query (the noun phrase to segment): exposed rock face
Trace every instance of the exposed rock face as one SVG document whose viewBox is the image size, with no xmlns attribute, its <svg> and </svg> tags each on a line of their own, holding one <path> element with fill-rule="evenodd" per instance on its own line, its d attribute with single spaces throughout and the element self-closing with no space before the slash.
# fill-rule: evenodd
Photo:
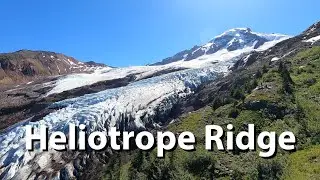
<svg viewBox="0 0 320 180">
<path fill-rule="evenodd" d="M 247 47 L 253 46 L 255 50 L 267 42 L 285 37 L 285 35 L 277 34 L 264 34 L 252 32 L 250 28 L 234 28 L 236 29 L 231 29 L 218 36 L 217 36 L 206 44 L 201 46 L 195 46 L 191 49 L 182 51 L 157 63 L 152 65 L 163 65 L 182 60 L 189 61 L 200 57 L 200 56 L 212 54 L 224 49 L 228 51 L 233 51 Z"/>
<path fill-rule="evenodd" d="M 122 87 L 129 85 L 131 83 L 136 81 L 139 74 L 131 74 L 122 78 L 110 79 L 111 80 L 100 81 L 96 83 L 65 91 L 56 94 L 52 94 L 48 96 L 44 96 L 54 87 L 56 80 L 57 82 L 58 77 L 47 77 L 46 79 L 36 80 L 29 84 L 22 84 L 17 87 L 5 90 L 0 94 L 0 131 L 20 121 L 25 119 L 32 118 L 31 121 L 36 121 L 40 119 L 49 113 L 50 113 L 54 110 L 48 108 L 50 104 L 67 99 L 75 98 L 81 96 L 88 94 L 97 93 L 104 90 Z M 140 79 L 147 79 L 169 73 L 182 70 L 178 68 L 176 69 L 166 69 L 161 71 L 157 71 Z"/>
<path fill-rule="evenodd" d="M 191 99 L 192 103 L 188 103 L 196 107 L 202 107 L 208 104 L 213 101 L 215 97 L 222 96 L 227 93 L 228 93 L 232 86 L 238 83 L 242 78 L 246 76 L 250 77 L 255 75 L 255 72 L 263 67 L 264 64 L 271 65 L 278 65 L 280 60 L 292 57 L 302 50 L 307 49 L 311 47 L 320 45 L 320 40 L 316 41 L 307 41 L 313 38 L 320 36 L 320 22 L 314 24 L 305 31 L 299 35 L 281 42 L 277 44 L 269 49 L 265 51 L 259 52 L 252 52 L 248 54 L 242 56 L 234 65 L 231 69 L 232 71 L 229 75 L 202 86 L 198 91 Z M 278 61 L 271 61 L 276 58 Z"/>
<path fill-rule="evenodd" d="M 89 72 L 93 70 L 97 67 L 104 67 L 105 65 L 92 62 L 87 63 L 83 63 L 71 57 L 61 54 L 52 52 L 42 51 L 37 51 L 21 50 L 16 52 L 10 53 L 6 53 L 0 54 L 0 85 L 12 85 L 18 83 L 28 82 L 37 79 L 50 76 L 54 76 L 67 74 L 74 73 L 85 72 Z"/>
<path fill-rule="evenodd" d="M 94 66 L 102 67 L 106 67 L 108 66 L 102 63 L 97 63 L 93 61 L 89 61 L 84 63 L 88 66 L 96 67 Z"/>
<path fill-rule="evenodd" d="M 318 23 L 315 23 L 308 28 L 308 29 L 303 32 L 303 34 L 308 35 L 316 35 L 314 34 L 318 32 L 319 34 L 320 28 L 320 22 L 316 22 Z"/>
</svg>

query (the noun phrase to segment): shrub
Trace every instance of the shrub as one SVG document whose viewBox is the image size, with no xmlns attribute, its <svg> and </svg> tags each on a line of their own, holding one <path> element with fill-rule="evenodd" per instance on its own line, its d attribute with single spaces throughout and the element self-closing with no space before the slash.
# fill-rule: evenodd
<svg viewBox="0 0 320 180">
<path fill-rule="evenodd" d="M 234 98 L 239 100 L 244 98 L 245 96 L 241 89 L 240 88 L 236 88 L 238 89 L 234 90 L 233 94 L 232 92 L 232 97 L 234 97 Z"/>
<path fill-rule="evenodd" d="M 235 108 L 232 108 L 229 112 L 228 117 L 233 118 L 237 118 L 239 114 L 239 110 Z"/>
<path fill-rule="evenodd" d="M 143 151 L 141 150 L 139 150 L 137 154 L 135 156 L 132 162 L 132 167 L 135 169 L 139 170 L 141 167 L 143 163 L 144 159 Z"/>
<path fill-rule="evenodd" d="M 311 78 L 309 79 L 304 80 L 304 82 L 302 82 L 308 86 L 312 86 L 313 85 L 318 81 L 314 78 Z"/>
<path fill-rule="evenodd" d="M 290 76 L 290 74 L 286 66 L 281 62 L 279 65 L 278 71 L 281 75 L 283 84 L 283 90 L 287 93 L 292 94 L 293 90 L 292 87 L 293 81 Z"/>
<path fill-rule="evenodd" d="M 262 74 L 259 69 L 255 74 L 255 78 L 261 78 L 262 76 Z"/>
<path fill-rule="evenodd" d="M 152 180 L 164 180 L 173 179 L 174 175 L 174 166 L 169 165 L 168 163 L 163 160 L 157 159 L 155 159 L 147 169 L 146 167 L 146 171 L 147 179 Z"/>
<path fill-rule="evenodd" d="M 262 69 L 263 74 L 264 73 L 267 73 L 268 71 L 268 69 L 266 65 L 264 65 Z"/>
<path fill-rule="evenodd" d="M 279 162 L 275 161 L 270 162 L 272 163 L 265 162 L 267 163 L 262 163 L 258 164 L 257 170 L 258 172 L 258 179 L 271 180 L 280 179 L 283 172 L 283 170 L 282 166 Z"/>
<path fill-rule="evenodd" d="M 234 180 L 238 180 L 243 179 L 244 174 L 238 170 L 234 170 L 231 175 L 231 179 Z"/>
<path fill-rule="evenodd" d="M 185 169 L 186 169 L 191 173 L 198 176 L 212 179 L 214 176 L 215 162 L 216 162 L 211 156 L 207 155 L 199 155 L 201 156 L 193 157 L 192 157 L 185 162 Z"/>
</svg>

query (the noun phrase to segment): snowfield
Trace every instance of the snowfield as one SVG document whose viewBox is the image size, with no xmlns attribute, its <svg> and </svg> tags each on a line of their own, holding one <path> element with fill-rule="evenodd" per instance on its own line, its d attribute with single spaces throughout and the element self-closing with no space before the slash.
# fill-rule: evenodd
<svg viewBox="0 0 320 180">
<path fill-rule="evenodd" d="M 47 96 L 69 90 L 84 86 L 89 85 L 102 81 L 123 78 L 129 75 L 135 74 L 137 78 L 135 79 L 139 80 L 161 71 L 168 70 L 175 70 L 187 68 L 193 69 L 197 69 L 210 66 L 215 63 L 228 61 L 241 55 L 253 51 L 263 51 L 270 48 L 279 42 L 280 42 L 291 37 L 287 36 L 278 34 L 271 34 L 271 35 L 259 33 L 253 33 L 259 36 L 263 37 L 269 40 L 269 41 L 255 49 L 256 42 L 253 43 L 252 46 L 247 46 L 243 48 L 232 51 L 228 51 L 227 49 L 222 49 L 212 54 L 206 54 L 195 59 L 186 61 L 184 58 L 179 61 L 170 63 L 170 64 L 155 66 L 135 66 L 123 68 L 111 68 L 109 67 L 97 69 L 94 73 L 90 74 L 75 74 L 64 77 L 55 82 L 54 87 L 51 91 L 47 93 Z M 206 48 L 210 47 L 213 43 L 208 43 L 199 48 Z M 229 30 L 230 32 L 234 32 L 236 30 Z M 223 70 L 226 71 L 227 67 Z"/>
<path fill-rule="evenodd" d="M 313 44 L 318 41 L 320 40 L 320 34 L 319 36 L 313 37 L 309 39 L 305 40 L 302 41 L 304 42 L 311 42 Z"/>
<path fill-rule="evenodd" d="M 59 79 L 55 84 L 54 88 L 49 92 L 48 91 L 47 96 L 53 94 L 61 93 L 61 92 L 69 90 L 88 85 L 91 85 L 98 82 L 116 79 L 123 78 L 129 75 L 136 75 L 137 79 L 138 80 L 151 75 L 160 71 L 172 69 L 173 70 L 178 68 L 166 66 L 131 66 L 133 67 L 119 68 L 112 68 L 108 67 L 99 69 L 90 74 L 82 73 L 69 75 Z"/>
<path fill-rule="evenodd" d="M 3 179 L 25 179 L 32 176 L 33 171 L 45 171 L 49 173 L 53 171 L 50 165 L 51 160 L 67 164 L 58 154 L 62 152 L 51 150 L 47 152 L 41 152 L 36 147 L 34 152 L 27 152 L 25 146 L 25 125 L 31 125 L 36 128 L 42 125 L 49 127 L 49 135 L 54 131 L 62 131 L 68 133 L 69 123 L 80 124 L 86 124 L 88 132 L 103 130 L 107 130 L 111 127 L 117 126 L 118 127 L 127 119 L 126 129 L 144 128 L 146 123 L 159 124 L 154 119 L 157 112 L 165 113 L 171 110 L 174 105 L 182 98 L 192 95 L 195 89 L 204 83 L 214 80 L 219 75 L 223 75 L 229 72 L 229 68 L 236 62 L 237 57 L 255 50 L 254 45 L 233 51 L 229 51 L 225 49 L 221 50 L 216 53 L 199 57 L 199 58 L 188 61 L 183 60 L 165 65 L 157 66 L 142 66 L 123 68 L 106 68 L 98 70 L 91 74 L 76 74 L 63 77 L 54 83 L 54 87 L 47 95 L 58 93 L 68 90 L 102 81 L 126 77 L 133 74 L 137 77 L 135 81 L 126 86 L 102 91 L 98 93 L 88 94 L 83 96 L 54 103 L 51 107 L 59 107 L 57 110 L 47 115 L 38 121 L 32 122 L 25 120 L 5 130 L 0 136 L 0 177 Z M 278 39 L 273 36 L 270 41 L 259 47 L 257 51 L 264 50 L 289 37 L 281 35 Z M 160 71 L 181 68 L 188 68 L 188 69 L 177 71 L 146 79 L 142 79 Z"/>
</svg>

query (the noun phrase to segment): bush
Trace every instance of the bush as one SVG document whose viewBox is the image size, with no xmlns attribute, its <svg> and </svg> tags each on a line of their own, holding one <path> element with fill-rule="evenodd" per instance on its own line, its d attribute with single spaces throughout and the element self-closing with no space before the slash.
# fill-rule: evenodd
<svg viewBox="0 0 320 180">
<path fill-rule="evenodd" d="M 135 169 L 139 170 L 141 167 L 143 163 L 144 159 L 143 151 L 141 150 L 139 150 L 137 154 L 135 156 L 132 162 L 132 167 Z"/>
<path fill-rule="evenodd" d="M 311 86 L 315 84 L 316 84 L 317 80 L 315 78 L 312 78 L 304 80 L 304 82 L 302 82 L 308 86 Z"/>
<path fill-rule="evenodd" d="M 255 78 L 261 78 L 262 76 L 262 74 L 259 69 L 255 74 Z"/>
<path fill-rule="evenodd" d="M 231 179 L 234 180 L 238 180 L 243 179 L 244 174 L 238 170 L 234 170 L 231 175 Z"/>
<path fill-rule="evenodd" d="M 277 161 L 273 161 L 270 163 L 262 163 L 258 164 L 257 170 L 258 172 L 258 179 L 271 180 L 273 180 L 280 179 L 282 175 L 283 171 L 282 165 L 278 162 Z"/>
<path fill-rule="evenodd" d="M 232 98 L 224 95 L 219 95 L 213 100 L 212 105 L 212 109 L 215 110 L 222 106 L 224 106 L 224 105 L 233 103 L 236 101 Z"/>
<path fill-rule="evenodd" d="M 189 159 L 185 162 L 185 167 L 189 172 L 193 174 L 204 178 L 208 178 L 212 179 L 214 176 L 215 162 L 216 162 L 211 156 L 207 155 L 201 155 L 197 157 L 193 157 Z"/>
<path fill-rule="evenodd" d="M 262 69 L 263 74 L 264 73 L 267 73 L 268 71 L 268 69 L 266 65 L 264 65 Z"/>
<path fill-rule="evenodd" d="M 146 167 L 146 171 L 147 179 L 152 180 L 164 180 L 173 179 L 174 175 L 175 168 L 163 160 L 157 159 L 155 159 L 147 169 Z"/>
<path fill-rule="evenodd" d="M 258 85 L 258 83 L 257 79 L 254 79 L 249 82 L 245 84 L 245 89 L 246 93 L 250 94 L 254 88 L 255 89 Z"/>
<path fill-rule="evenodd" d="M 230 118 L 234 118 L 234 119 L 238 117 L 239 113 L 239 110 L 235 108 L 232 108 L 229 112 L 228 117 Z"/>
<path fill-rule="evenodd" d="M 232 97 L 234 97 L 236 99 L 240 100 L 241 98 L 241 100 L 245 98 L 245 96 L 243 92 L 242 93 L 241 89 L 237 88 L 239 89 L 234 90 L 233 94 L 232 92 Z"/>
<path fill-rule="evenodd" d="M 217 97 L 213 100 L 212 105 L 213 110 L 215 110 L 221 106 L 223 105 L 223 100 L 222 102 L 221 98 Z"/>
<path fill-rule="evenodd" d="M 293 90 L 292 86 L 293 82 L 292 78 L 291 80 L 290 74 L 286 66 L 281 62 L 279 65 L 279 66 L 278 70 L 281 75 L 283 84 L 283 90 L 287 93 L 292 94 Z"/>
</svg>

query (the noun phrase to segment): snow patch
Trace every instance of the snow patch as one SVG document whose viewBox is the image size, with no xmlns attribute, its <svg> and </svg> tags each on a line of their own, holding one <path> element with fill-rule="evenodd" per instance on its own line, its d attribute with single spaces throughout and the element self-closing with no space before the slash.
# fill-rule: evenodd
<svg viewBox="0 0 320 180">
<path fill-rule="evenodd" d="M 307 40 L 303 40 L 302 42 L 311 42 L 313 44 L 318 41 L 320 40 L 320 35 L 319 34 L 318 36 L 311 38 Z"/>
<path fill-rule="evenodd" d="M 68 58 L 67 60 L 71 66 L 76 65 L 75 63 Z"/>
<path fill-rule="evenodd" d="M 252 54 L 250 54 L 246 56 L 243 61 L 244 61 L 245 65 L 246 64 L 251 55 Z"/>
<path fill-rule="evenodd" d="M 175 67 L 163 66 L 131 66 L 133 67 L 121 68 L 114 68 L 106 67 L 95 70 L 92 74 L 83 73 L 68 75 L 59 79 L 55 84 L 55 86 L 51 91 L 47 93 L 47 96 L 52 94 L 61 93 L 61 92 L 69 90 L 88 85 L 91 85 L 98 82 L 116 79 L 123 78 L 134 73 L 137 78 L 136 80 L 142 79 L 155 73 L 164 70 L 171 69 L 175 69 Z M 85 69 L 89 71 L 90 68 Z"/>
<path fill-rule="evenodd" d="M 277 61 L 281 59 L 277 57 L 273 57 L 271 60 L 271 62 Z"/>
</svg>

